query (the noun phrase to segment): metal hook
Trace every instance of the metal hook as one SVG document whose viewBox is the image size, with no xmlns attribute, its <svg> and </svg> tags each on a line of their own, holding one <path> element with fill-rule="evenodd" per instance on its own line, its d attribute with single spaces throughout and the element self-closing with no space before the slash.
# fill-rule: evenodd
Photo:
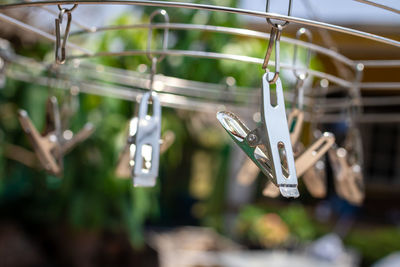
<svg viewBox="0 0 400 267">
<path fill-rule="evenodd" d="M 160 62 L 161 61 L 165 58 L 165 54 L 158 57 L 154 57 L 151 53 L 152 36 L 153 28 L 152 23 L 153 25 L 153 18 L 157 15 L 162 15 L 164 18 L 165 23 L 168 24 L 169 22 L 169 18 L 168 14 L 165 10 L 161 9 L 159 9 L 151 13 L 149 20 L 150 19 L 148 36 L 147 49 L 147 56 L 153 63 L 153 58 L 156 58 L 156 62 Z M 163 39 L 162 48 L 163 51 L 167 50 L 168 42 L 169 29 L 165 27 Z"/>
<path fill-rule="evenodd" d="M 152 98 L 152 93 L 154 88 L 153 83 L 154 85 L 154 77 L 156 72 L 157 66 L 157 59 L 158 58 L 154 57 L 150 60 L 152 60 L 151 71 L 150 76 L 150 80 L 149 89 L 151 93 L 150 95 L 150 99 L 149 99 L 151 102 Z"/>
<path fill-rule="evenodd" d="M 270 18 L 266 18 L 267 21 L 272 27 L 277 28 L 279 27 L 277 26 L 281 26 L 282 28 L 288 25 L 289 23 L 289 21 L 285 21 L 283 24 L 273 23 Z M 289 3 L 287 16 L 290 16 L 291 14 L 292 4 L 292 0 L 289 0 Z M 266 13 L 269 13 L 269 0 L 266 0 Z"/>
<path fill-rule="evenodd" d="M 275 73 L 272 79 L 267 81 L 271 84 L 275 84 L 279 76 L 280 68 L 280 40 L 282 29 L 282 25 L 277 25 L 277 27 L 272 27 L 271 33 L 265 58 L 263 64 L 262 68 L 268 72 L 268 65 L 272 52 L 272 50 L 275 43 Z"/>
<path fill-rule="evenodd" d="M 60 11 L 58 18 L 55 19 L 56 43 L 55 55 L 56 63 L 60 64 L 64 64 L 66 59 L 66 45 L 69 34 L 72 18 L 72 11 L 77 7 L 76 3 L 72 8 L 68 9 L 62 8 L 62 6 L 58 4 L 58 7 Z M 67 15 L 67 23 L 63 39 L 61 43 L 61 31 L 62 31 L 61 27 L 63 20 L 63 18 L 66 13 Z"/>
<path fill-rule="evenodd" d="M 303 109 L 304 97 L 304 92 L 303 87 L 305 79 L 307 78 L 309 74 L 308 71 L 301 73 L 294 67 L 296 67 L 297 59 L 297 54 L 298 48 L 297 44 L 294 44 L 293 60 L 292 62 L 293 68 L 293 74 L 294 74 L 296 78 L 295 95 L 293 103 L 293 108 L 298 107 L 299 109 Z M 296 39 L 299 40 L 302 35 L 305 35 L 307 38 L 307 42 L 311 42 L 312 40 L 312 32 L 305 28 L 301 28 L 297 31 L 296 35 Z M 312 52 L 309 48 L 307 51 L 306 66 L 307 70 L 308 69 L 310 65 Z"/>
<path fill-rule="evenodd" d="M 305 35 L 307 38 L 307 42 L 311 44 L 312 38 L 312 32 L 305 28 L 301 28 L 297 31 L 296 35 L 296 39 L 299 40 L 302 35 Z M 306 71 L 303 73 L 299 73 L 297 69 L 293 68 L 293 72 L 296 78 L 300 80 L 304 80 L 308 77 L 309 73 Z M 294 67 L 296 66 L 297 60 L 297 54 L 298 48 L 297 44 L 294 44 L 293 60 L 292 63 Z M 307 49 L 306 67 L 309 68 L 310 65 L 312 52 L 311 49 Z"/>
</svg>

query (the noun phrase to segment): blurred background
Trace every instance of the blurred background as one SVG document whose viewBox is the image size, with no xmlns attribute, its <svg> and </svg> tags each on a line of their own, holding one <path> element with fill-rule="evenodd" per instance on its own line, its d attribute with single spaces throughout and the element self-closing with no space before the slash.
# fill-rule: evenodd
<svg viewBox="0 0 400 267">
<path fill-rule="evenodd" d="M 64 157 L 64 173 L 62 179 L 28 167 L 15 160 L 15 154 L 33 150 L 18 121 L 17 109 L 26 109 L 39 132 L 45 126 L 45 104 L 50 90 L 46 87 L 2 77 L 4 83 L 0 97 L 0 266 L 266 266 L 286 266 L 292 264 L 302 266 L 400 266 L 400 244 L 400 123 L 393 121 L 388 123 L 364 121 L 358 125 L 362 136 L 366 196 L 362 206 L 354 206 L 336 195 L 329 165 L 327 169 L 328 193 L 322 200 L 311 197 L 301 182 L 299 199 L 267 198 L 261 194 L 267 177 L 260 174 L 253 183 L 244 184 L 239 182 L 237 176 L 246 156 L 232 141 L 214 117 L 207 113 L 167 108 L 162 109 L 162 134 L 168 130 L 175 134 L 175 141 L 161 156 L 157 185 L 153 188 L 133 188 L 131 179 L 117 179 L 115 172 L 119 156 L 126 142 L 128 122 L 135 112 L 135 103 L 118 99 L 82 93 L 78 95 L 78 110 L 68 123 L 71 130 L 78 131 L 88 120 L 97 128 L 92 136 Z M 293 3 L 292 16 L 317 20 L 357 29 L 400 40 L 400 15 L 355 1 L 343 0 L 300 0 Z M 228 77 L 237 86 L 260 87 L 263 70 L 258 66 L 232 61 L 172 56 L 159 63 L 157 72 L 169 76 L 198 81 L 225 84 Z M 183 50 L 200 50 L 244 55 L 263 58 L 268 43 L 264 40 L 197 31 L 170 31 L 169 48 Z M 400 59 L 400 52 L 398 48 L 352 36 L 311 28 L 314 43 L 331 48 L 354 60 L 387 59 Z M 150 13 L 157 7 L 81 5 L 73 13 L 73 18 L 87 25 L 122 25 L 148 22 Z M 166 8 L 172 22 L 215 25 L 251 29 L 269 33 L 270 27 L 265 20 L 223 13 L 173 8 Z M 132 29 L 73 36 L 69 40 L 96 51 L 146 49 L 147 29 Z M 38 60 L 51 62 L 54 56 L 54 44 L 1 21 L 0 37 L 9 41 L 15 53 Z M 56 15 L 42 9 L 33 7 L 8 10 L 1 12 L 53 34 Z M 148 73 L 150 62 L 144 55 L 123 57 L 101 57 L 90 60 L 97 64 Z M 313 55 L 310 68 L 334 74 L 345 79 L 355 78 L 325 56 Z M 208 0 L 190 2 L 243 8 L 260 11 L 265 11 L 265 0 Z M 400 82 L 399 68 L 365 70 L 364 81 L 383 81 Z M 319 129 L 333 131 L 340 146 L 347 130 L 345 121 L 335 124 L 319 125 Z M 376 88 L 361 91 L 362 96 L 399 96 L 399 88 L 386 89 Z M 368 107 L 363 112 L 399 114 L 400 106 L 394 105 L 389 107 Z M 287 2 L 271 0 L 271 12 L 286 14 Z M 287 91 L 293 88 L 294 77 L 290 71 L 283 71 L 281 77 Z M 292 47 L 283 43 L 281 49 L 281 61 L 291 62 Z M 283 31 L 283 36 L 294 37 L 300 26 L 292 23 Z M 69 95 L 60 90 L 52 90 L 62 103 Z M 400 10 L 398 1 L 378 1 Z M 50 6 L 50 10 L 58 12 L 57 6 Z M 71 31 L 79 29 L 74 24 Z M 7 4 L 16 1 L 0 1 Z"/>
</svg>

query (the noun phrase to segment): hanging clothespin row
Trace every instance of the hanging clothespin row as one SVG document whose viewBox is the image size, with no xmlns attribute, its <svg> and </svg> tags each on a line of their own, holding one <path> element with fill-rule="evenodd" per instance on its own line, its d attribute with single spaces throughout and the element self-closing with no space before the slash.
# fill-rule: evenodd
<svg viewBox="0 0 400 267">
<path fill-rule="evenodd" d="M 280 37 L 283 26 L 279 24 L 273 24 L 268 20 L 273 26 L 265 59 L 264 60 L 263 67 L 266 71 L 262 78 L 262 103 L 260 112 L 261 116 L 261 122 L 259 126 L 251 131 L 234 113 L 223 111 L 217 113 L 217 118 L 221 124 L 235 142 L 274 184 L 278 187 L 281 194 L 285 197 L 298 197 L 299 193 L 297 186 L 297 178 L 294 159 L 286 115 L 283 91 L 281 82 L 279 78 L 280 64 Z M 272 52 L 273 46 L 275 46 L 275 73 L 267 71 L 268 63 Z M 276 88 L 276 96 L 273 100 L 270 93 L 272 83 Z"/>
<path fill-rule="evenodd" d="M 165 58 L 165 54 L 156 57 L 152 54 L 151 50 L 153 27 L 153 18 L 157 15 L 161 15 L 164 19 L 166 23 L 169 23 L 169 16 L 165 10 L 156 10 L 150 16 L 150 20 L 148 32 L 147 55 L 151 62 L 151 70 L 149 82 L 149 91 L 142 95 L 139 105 L 138 114 L 130 120 L 129 129 L 129 136 L 127 141 L 128 145 L 129 157 L 128 165 L 125 165 L 126 159 L 121 158 L 119 165 L 123 165 L 117 171 L 124 176 L 126 171 L 124 166 L 129 166 L 135 187 L 151 187 L 155 186 L 158 174 L 160 151 L 161 115 L 161 107 L 158 95 L 154 90 L 154 81 L 157 64 Z M 162 48 L 163 52 L 168 49 L 168 29 L 164 29 Z M 152 112 L 148 113 L 151 104 Z"/>
<path fill-rule="evenodd" d="M 70 30 L 72 18 L 72 11 L 77 8 L 78 4 L 74 4 L 72 8 L 68 9 L 64 8 L 59 4 L 58 7 L 59 11 L 59 15 L 58 16 L 55 20 L 55 32 L 56 38 L 55 59 L 57 64 L 64 64 L 66 60 L 66 45 Z M 65 29 L 63 36 L 62 37 L 61 31 L 62 33 L 62 26 L 64 18 L 64 15 L 67 15 L 67 21 Z"/>
</svg>

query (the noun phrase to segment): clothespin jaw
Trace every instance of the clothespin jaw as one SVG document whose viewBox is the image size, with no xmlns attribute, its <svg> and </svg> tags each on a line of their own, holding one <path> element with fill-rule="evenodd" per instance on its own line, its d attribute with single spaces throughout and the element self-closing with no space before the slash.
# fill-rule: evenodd
<svg viewBox="0 0 400 267">
<path fill-rule="evenodd" d="M 223 127 L 234 141 L 259 168 L 269 179 L 274 180 L 274 178 L 270 164 L 269 154 L 264 146 L 259 142 L 260 146 L 254 145 L 254 139 L 256 139 L 255 132 L 258 128 L 252 132 L 247 127 L 241 120 L 238 116 L 231 112 L 225 111 L 221 111 L 217 113 L 217 118 Z"/>
<path fill-rule="evenodd" d="M 327 185 L 325 169 L 325 164 L 323 160 L 318 160 L 315 165 L 310 168 L 306 171 L 302 177 L 302 179 L 307 189 L 312 196 L 316 198 L 323 198 L 326 196 L 327 192 Z"/>
<path fill-rule="evenodd" d="M 63 140 L 61 147 L 61 153 L 64 155 L 68 153 L 80 143 L 85 141 L 87 139 L 94 133 L 95 129 L 94 125 L 91 123 L 86 123 L 84 126 L 78 133 L 74 134 L 72 138 L 68 140 Z"/>
<path fill-rule="evenodd" d="M 134 185 L 138 187 L 150 187 L 155 186 L 158 173 L 160 150 L 161 115 L 161 108 L 157 93 L 151 91 L 144 94 L 141 100 L 138 113 L 136 134 L 132 138 L 132 142 L 135 146 L 134 153 L 130 152 L 134 159 L 134 165 L 132 169 L 132 174 Z M 151 98 L 152 104 L 152 114 L 148 115 L 149 102 Z M 129 150 L 133 150 L 131 145 Z M 129 126 L 133 128 L 135 126 L 131 125 Z"/>
<path fill-rule="evenodd" d="M 299 177 L 301 176 L 321 159 L 321 157 L 327 153 L 330 148 L 334 145 L 335 139 L 334 135 L 330 133 L 326 132 L 296 159 L 296 166 L 297 174 Z"/>
<path fill-rule="evenodd" d="M 335 188 L 337 193 L 341 198 L 345 199 L 354 205 L 361 205 L 365 197 L 364 186 L 363 178 L 361 168 L 358 164 L 349 164 L 348 159 L 347 160 L 348 154 L 345 148 L 332 148 L 329 152 L 329 158 L 332 165 L 335 179 Z"/>
<path fill-rule="evenodd" d="M 62 172 L 62 165 L 59 161 L 59 155 L 60 151 L 59 149 L 57 137 L 54 132 L 50 132 L 44 136 L 40 135 L 34 126 L 25 110 L 20 110 L 18 113 L 18 117 L 21 125 L 24 131 L 29 138 L 31 142 L 35 152 L 41 164 L 46 171 L 56 176 L 61 176 Z"/>
<path fill-rule="evenodd" d="M 304 120 L 304 113 L 303 111 L 296 108 L 294 108 L 288 116 L 288 123 L 290 134 L 290 139 L 293 146 L 293 149 L 295 149 L 298 143 L 302 129 Z"/>
<path fill-rule="evenodd" d="M 298 197 L 299 193 L 297 187 L 297 179 L 293 154 L 287 122 L 284 103 L 282 86 L 279 77 L 276 80 L 276 92 L 277 98 L 276 105 L 271 105 L 270 92 L 270 85 L 269 81 L 275 77 L 274 73 L 268 72 L 263 77 L 263 87 L 262 94 L 263 104 L 261 110 L 262 120 L 260 126 L 252 131 L 234 114 L 230 112 L 222 111 L 217 113 L 217 118 L 221 124 L 235 142 L 261 170 L 279 189 L 282 195 L 286 197 Z"/>
</svg>

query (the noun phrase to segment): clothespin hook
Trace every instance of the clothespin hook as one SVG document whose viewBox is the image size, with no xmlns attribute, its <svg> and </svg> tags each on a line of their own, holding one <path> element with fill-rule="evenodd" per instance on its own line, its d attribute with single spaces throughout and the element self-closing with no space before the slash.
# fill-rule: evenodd
<svg viewBox="0 0 400 267">
<path fill-rule="evenodd" d="M 169 18 L 168 14 L 165 10 L 161 9 L 159 9 L 150 14 L 150 21 L 148 30 L 148 38 L 146 54 L 147 56 L 151 61 L 151 67 L 150 80 L 149 89 L 152 94 L 153 90 L 154 76 L 156 72 L 157 63 L 162 61 L 165 57 L 167 55 L 163 54 L 158 57 L 153 56 L 151 52 L 152 37 L 153 29 L 153 20 L 156 15 L 162 15 L 164 19 L 165 23 L 169 24 Z M 162 46 L 162 50 L 163 52 L 167 50 L 168 46 L 168 42 L 169 30 L 168 28 L 164 29 L 164 30 Z M 150 98 L 151 102 L 152 98 Z"/>
<path fill-rule="evenodd" d="M 60 11 L 58 16 L 55 20 L 56 45 L 55 54 L 56 63 L 59 64 L 64 64 L 66 59 L 66 45 L 69 34 L 72 18 L 72 11 L 77 8 L 77 4 L 73 4 L 75 5 L 72 8 L 68 9 L 64 8 L 60 5 L 58 5 L 59 11 Z M 62 31 L 61 27 L 63 20 L 63 18 L 66 13 L 67 15 L 67 23 L 62 42 L 61 40 L 62 38 L 61 35 L 61 31 Z"/>
<path fill-rule="evenodd" d="M 165 10 L 161 9 L 159 9 L 150 14 L 150 21 L 148 31 L 147 53 L 146 53 L 148 58 L 153 62 L 153 58 L 156 58 L 158 62 L 162 61 L 165 57 L 167 55 L 163 54 L 158 57 L 154 57 L 151 53 L 152 36 L 153 28 L 153 20 L 156 15 L 162 15 L 164 19 L 165 23 L 169 24 L 169 18 L 168 14 Z M 163 53 L 167 49 L 168 43 L 169 30 L 170 29 L 166 28 L 163 35 L 162 49 Z"/>
<path fill-rule="evenodd" d="M 270 37 L 266 54 L 263 64 L 262 68 L 268 72 L 268 65 L 272 52 L 273 47 L 275 44 L 275 73 L 272 79 L 271 79 L 267 81 L 271 84 L 275 84 L 279 76 L 280 68 L 280 41 L 281 33 L 283 28 L 282 25 L 278 24 L 275 26 L 277 27 L 273 26 L 271 32 Z"/>
<path fill-rule="evenodd" d="M 297 59 L 298 50 L 298 46 L 295 42 L 294 46 L 293 59 L 292 63 L 293 67 L 293 73 L 296 77 L 296 81 L 295 96 L 293 105 L 294 107 L 298 106 L 301 110 L 303 107 L 303 86 L 305 79 L 309 76 L 308 69 L 310 65 L 312 52 L 311 49 L 307 49 L 306 68 L 305 72 L 300 72 L 296 69 Z M 307 43 L 312 41 L 312 32 L 305 28 L 301 28 L 297 31 L 296 35 L 296 39 L 300 41 L 301 35 L 305 35 L 307 39 Z"/>
<path fill-rule="evenodd" d="M 266 18 L 267 22 L 274 28 L 278 28 L 278 26 L 281 26 L 283 28 L 289 24 L 289 21 L 283 21 L 285 22 L 281 24 L 275 23 L 273 23 L 270 18 Z M 289 2 L 287 16 L 291 16 L 292 2 L 292 0 L 289 0 Z M 269 0 L 266 0 L 266 13 L 269 13 Z"/>
</svg>

